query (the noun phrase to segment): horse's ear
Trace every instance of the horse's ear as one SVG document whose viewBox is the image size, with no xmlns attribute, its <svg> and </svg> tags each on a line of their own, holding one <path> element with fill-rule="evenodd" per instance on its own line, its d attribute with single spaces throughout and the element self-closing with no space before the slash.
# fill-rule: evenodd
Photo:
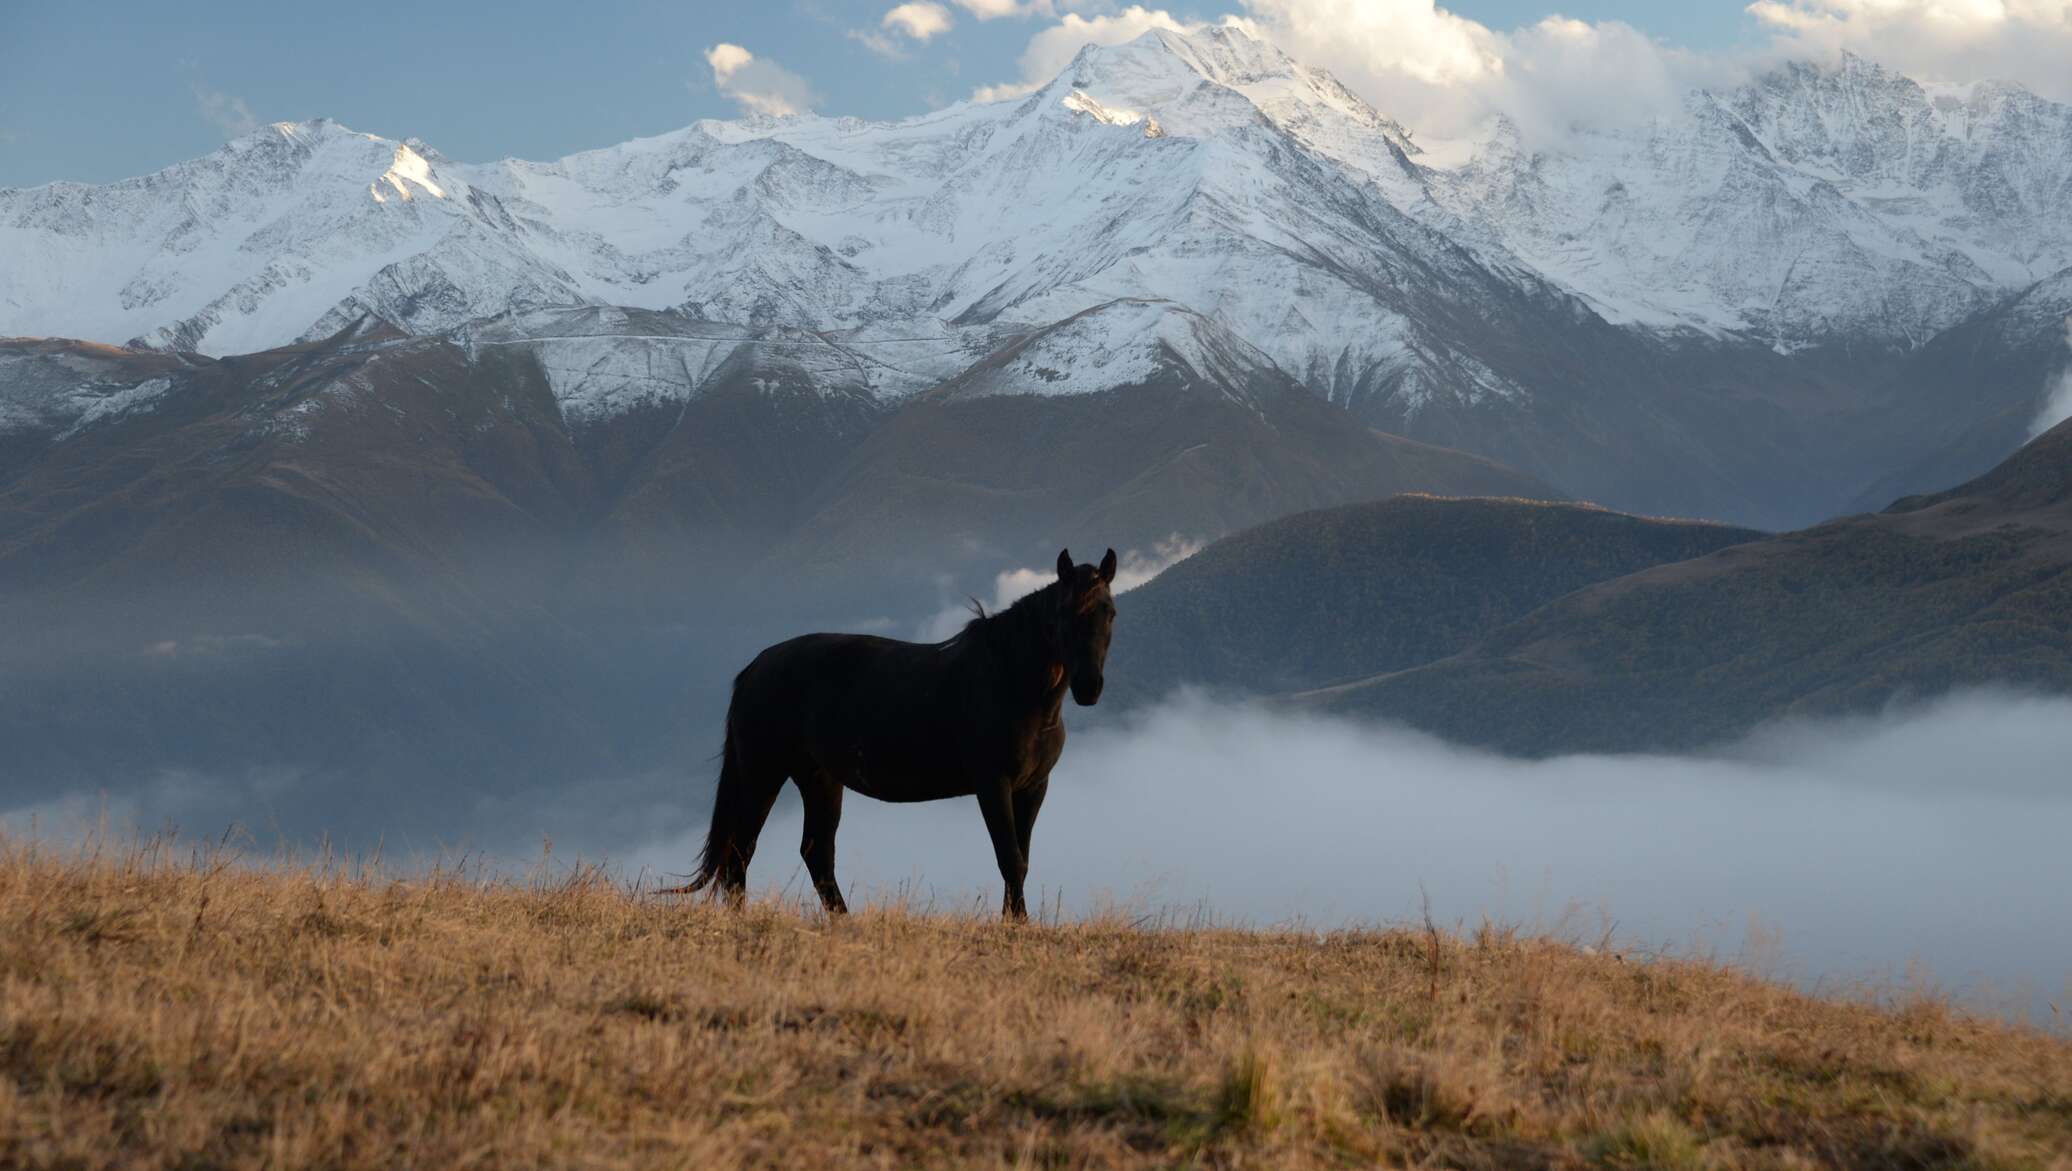
<svg viewBox="0 0 2072 1171">
<path fill-rule="evenodd" d="M 1099 576 L 1103 583 L 1112 583 L 1115 578 L 1117 570 L 1117 555 L 1113 549 L 1109 547 L 1098 568 Z"/>
<path fill-rule="evenodd" d="M 1056 565 L 1058 577 L 1062 580 L 1068 579 L 1072 576 L 1074 565 L 1068 549 L 1061 549 Z"/>
</svg>

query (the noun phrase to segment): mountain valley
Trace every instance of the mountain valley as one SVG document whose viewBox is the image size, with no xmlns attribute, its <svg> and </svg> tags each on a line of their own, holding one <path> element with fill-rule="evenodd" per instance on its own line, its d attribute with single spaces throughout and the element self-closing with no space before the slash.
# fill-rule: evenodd
<svg viewBox="0 0 2072 1171">
<path fill-rule="evenodd" d="M 449 826 L 517 791 L 551 793 L 573 776 L 622 784 L 629 818 L 669 816 L 684 761 L 709 751 L 730 676 L 759 645 L 807 627 L 911 635 L 995 579 L 1074 550 L 1223 541 L 1124 601 L 1145 627 L 1118 642 L 1115 694 L 1142 703 L 1184 684 L 1307 696 L 1307 706 L 1384 715 L 1516 752 L 1693 745 L 1777 715 L 1848 710 L 1998 677 L 2061 686 L 2046 562 L 2055 515 L 1981 494 L 1881 511 L 1989 473 L 2035 433 L 2064 367 L 2072 293 L 2072 111 L 2014 85 L 1923 85 L 1860 58 L 1785 65 L 1640 124 L 1541 138 L 1498 120 L 1469 142 L 1428 142 L 1330 77 L 1229 25 L 1087 48 L 1033 93 L 885 122 L 811 115 L 709 122 L 548 162 L 469 163 L 323 119 L 267 125 L 203 157 L 124 182 L 0 190 L 0 727 L 27 805 L 91 785 L 169 790 L 202 822 L 282 792 L 314 809 L 295 824 L 382 831 L 359 816 L 383 791 L 439 792 Z M 1879 603 L 1785 624 L 1785 600 L 1862 588 Z M 1784 680 L 1813 629 L 1859 632 L 1810 679 Z M 1621 648 L 1619 631 L 1655 631 L 1673 662 Z M 1911 632 L 1889 646 L 1864 621 Z"/>
</svg>

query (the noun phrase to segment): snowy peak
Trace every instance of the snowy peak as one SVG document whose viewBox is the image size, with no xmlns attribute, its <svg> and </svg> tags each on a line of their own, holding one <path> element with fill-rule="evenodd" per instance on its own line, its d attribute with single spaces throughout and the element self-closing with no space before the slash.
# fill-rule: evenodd
<svg viewBox="0 0 2072 1171">
<path fill-rule="evenodd" d="M 1415 152 L 1406 130 L 1353 93 L 1327 71 L 1298 63 L 1274 46 L 1232 23 L 1209 27 L 1192 36 L 1183 36 L 1162 30 L 1154 34 L 1210 80 L 1244 94 L 1275 123 L 1304 137 L 1303 129 L 1341 123 L 1366 129 L 1405 151 Z"/>
<path fill-rule="evenodd" d="M 0 194 L 0 255 L 18 263 L 0 264 L 0 328 L 9 333 L 80 337 L 215 354 L 246 352 L 331 333 L 366 311 L 416 332 L 445 328 L 514 301 L 568 302 L 582 299 L 551 272 L 539 272 L 492 202 L 476 198 L 465 178 L 427 148 L 368 135 L 322 119 L 266 126 L 198 159 L 100 188 L 66 183 Z M 484 286 L 476 297 L 459 292 L 464 279 Z"/>
<path fill-rule="evenodd" d="M 1367 153 L 1379 148 L 1415 151 L 1404 128 L 1373 109 L 1325 71 L 1300 64 L 1269 43 L 1230 23 L 1186 33 L 1157 28 L 1118 46 L 1087 45 L 1043 93 L 1047 97 L 1062 89 L 1064 101 L 1090 101 L 1106 109 L 1134 112 L 1161 122 L 1173 132 L 1195 136 L 1214 134 L 1261 116 L 1305 143 L 1333 153 Z M 1356 149 L 1350 141 L 1363 135 L 1379 139 Z M 1204 89 L 1244 100 L 1236 103 L 1204 94 Z"/>
<path fill-rule="evenodd" d="M 1789 63 L 1733 91 L 1691 93 L 1682 109 L 1637 127 L 1583 130 L 1532 150 L 1499 126 L 1463 166 L 1422 172 L 1443 215 L 1432 221 L 1492 254 L 1508 253 L 1582 295 L 1615 323 L 1753 336 L 1782 351 L 1842 341 L 1908 348 L 2072 262 L 2072 110 L 2005 84 L 1930 88 L 1859 57 L 1845 56 L 1837 66 Z"/>
<path fill-rule="evenodd" d="M 448 195 L 434 177 L 431 164 L 408 145 L 398 145 L 395 150 L 389 167 L 374 184 L 370 184 L 370 192 L 378 202 L 387 202 L 390 191 L 395 196 L 409 202 L 413 197 L 413 190 L 442 200 Z M 388 188 L 388 193 L 382 190 L 383 184 Z"/>
</svg>

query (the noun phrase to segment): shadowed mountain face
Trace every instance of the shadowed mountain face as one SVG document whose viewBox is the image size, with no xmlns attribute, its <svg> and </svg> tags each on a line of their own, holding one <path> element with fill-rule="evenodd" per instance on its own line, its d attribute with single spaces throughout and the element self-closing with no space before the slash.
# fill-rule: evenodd
<svg viewBox="0 0 2072 1171">
<path fill-rule="evenodd" d="M 330 339 L 225 360 L 48 341 L 0 342 L 0 724 L 10 802 L 31 805 L 80 788 L 174 785 L 198 822 L 243 819 L 270 800 L 293 808 L 283 823 L 385 829 L 374 810 L 409 807 L 451 830 L 483 802 L 575 783 L 640 777 L 634 804 L 693 799 L 680 773 L 709 751 L 730 676 L 763 644 L 812 628 L 914 629 L 944 598 L 1074 537 L 1131 548 L 1180 532 L 1202 538 L 1288 511 L 1405 489 L 1553 494 L 1545 485 L 1486 460 L 1360 429 L 1209 322 L 1166 306 L 1127 302 L 1080 325 L 1142 332 L 1141 343 L 1093 387 L 1049 377 L 1071 336 L 1021 335 L 931 396 L 896 413 L 861 389 L 829 391 L 829 347 L 808 340 L 729 348 L 686 398 L 636 397 L 610 412 L 575 412 L 555 392 L 574 378 L 639 389 L 623 367 L 552 365 L 582 351 L 469 337 L 415 337 L 366 321 Z M 673 357 L 680 321 L 634 322 Z"/>
<path fill-rule="evenodd" d="M 873 549 L 909 547 L 936 534 L 958 549 L 982 550 L 991 564 L 1043 564 L 1061 539 L 1078 536 L 1123 548 L 1148 548 L 1164 538 L 1221 534 L 1298 510 L 1419 490 L 1456 495 L 1508 494 L 1555 499 L 1555 488 L 1491 461 L 1369 430 L 1303 390 L 1256 350 L 1205 319 L 1158 306 L 1122 302 L 1012 345 L 900 411 L 862 442 L 817 495 L 814 512 L 779 552 L 781 561 L 824 573 L 869 563 Z M 1141 330 L 1130 369 L 1108 371 L 1087 390 L 1042 373 L 1071 368 L 1064 355 L 1085 331 Z M 1013 393 L 1032 384 L 1039 393 Z"/>
<path fill-rule="evenodd" d="M 1556 497 L 1555 489 L 1487 460 L 1367 430 L 1302 390 L 1262 355 L 1203 318 L 1161 303 L 1119 302 L 1010 343 L 918 401 L 894 412 L 859 387 L 836 393 L 781 346 L 736 348 L 683 400 L 639 399 L 608 413 L 574 413 L 555 397 L 548 353 L 463 339 L 410 337 L 371 322 L 330 339 L 233 359 L 186 358 L 58 341 L 0 344 L 0 381 L 21 406 L 6 429 L 8 462 L 0 467 L 0 587 L 10 599 L 123 597 L 145 583 L 166 594 L 192 583 L 227 612 L 250 616 L 305 587 L 361 598 L 435 581 L 457 614 L 548 605 L 572 578 L 624 605 L 638 599 L 635 585 L 613 575 L 629 566 L 710 577 L 719 566 L 928 582 L 944 574 L 986 573 L 1080 531 L 1125 548 L 1173 535 L 1212 536 L 1298 509 L 1407 491 Z M 1077 384 L 1063 371 L 1086 332 L 1100 332 L 1110 363 Z M 495 600 L 468 591 L 495 582 Z"/>
<path fill-rule="evenodd" d="M 1444 659 L 1544 603 L 1583 586 L 1763 537 L 1759 532 L 1711 523 L 1640 518 L 1586 506 L 1511 499 L 1447 499 L 1410 495 L 1289 516 L 1227 537 L 1124 596 L 1120 603 L 1126 638 L 1118 638 L 1110 665 L 1110 690 L 1124 700 L 1158 699 L 1185 684 L 1242 694 L 1284 692 Z"/>
<path fill-rule="evenodd" d="M 2072 422 L 2044 434 L 1990 472 L 1953 490 L 1900 500 L 1881 513 L 1860 515 L 1593 585 L 1543 607 L 1446 660 L 1308 694 L 1302 701 L 1322 710 L 1389 716 L 1446 735 L 1520 752 L 1680 748 L 1718 741 L 1773 718 L 1866 711 L 1971 685 L 2072 690 Z"/>
</svg>

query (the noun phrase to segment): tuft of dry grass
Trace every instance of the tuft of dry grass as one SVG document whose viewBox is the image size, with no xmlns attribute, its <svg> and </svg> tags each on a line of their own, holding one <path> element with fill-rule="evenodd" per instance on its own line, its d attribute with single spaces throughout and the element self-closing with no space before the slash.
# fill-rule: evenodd
<svg viewBox="0 0 2072 1171">
<path fill-rule="evenodd" d="M 772 903 L 739 911 L 659 900 L 587 870 L 497 882 L 442 871 L 391 879 L 326 867 L 240 867 L 155 847 L 77 854 L 0 839 L 0 1167 L 406 1167 L 1161 1167 L 2064 1168 L 2072 1165 L 2072 1045 L 2062 1038 L 1965 1015 L 1931 999 L 1888 1006 L 1822 1000 L 1702 962 L 1629 962 L 1499 930 L 1309 933 L 1142 929 L 1120 919 L 1021 927 L 875 907 L 838 922 Z"/>
</svg>

